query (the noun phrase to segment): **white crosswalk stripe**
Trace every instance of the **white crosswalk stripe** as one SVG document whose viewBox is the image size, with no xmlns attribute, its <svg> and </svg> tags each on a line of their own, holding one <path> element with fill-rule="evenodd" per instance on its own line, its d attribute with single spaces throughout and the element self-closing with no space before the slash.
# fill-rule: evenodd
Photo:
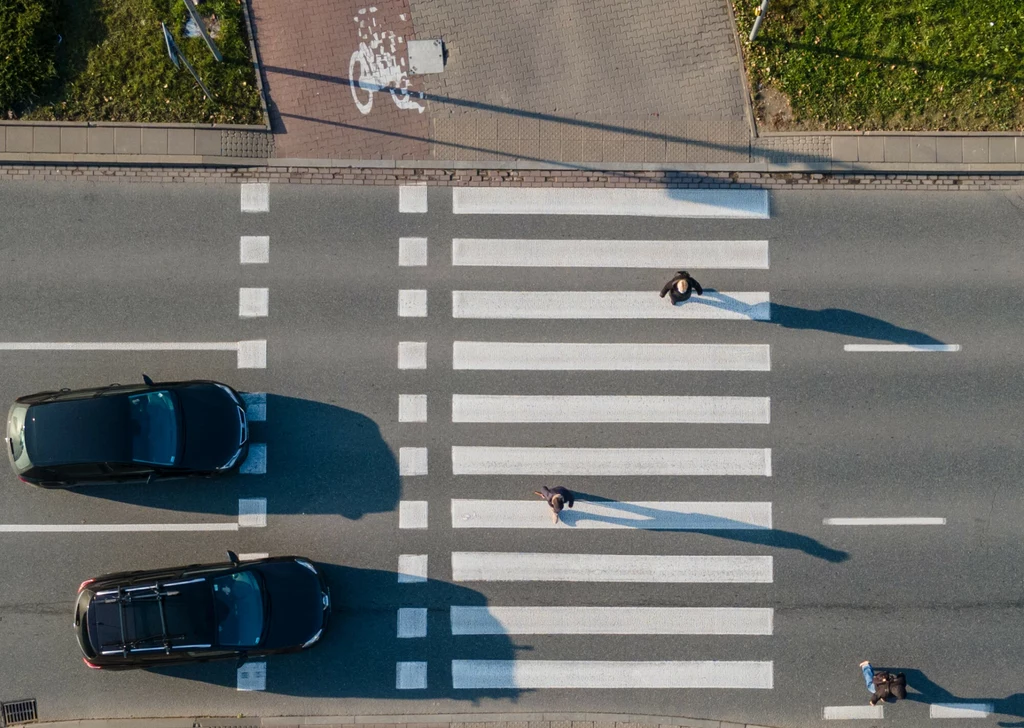
<svg viewBox="0 0 1024 728">
<path fill-rule="evenodd" d="M 475 291 L 459 290 L 453 291 L 453 317 L 472 319 L 706 319 L 766 321 L 770 319 L 769 293 L 763 292 L 721 292 L 705 289 L 704 295 L 691 297 L 688 301 L 674 305 L 650 291 Z"/>
<path fill-rule="evenodd" d="M 769 215 L 768 190 L 742 189 L 632 189 L 600 188 L 454 187 L 452 191 L 452 214 L 553 215 L 611 215 L 684 218 L 766 219 Z"/>
<path fill-rule="evenodd" d="M 771 476 L 771 449 L 749 448 L 592 448 L 519 447 L 452 446 L 452 466 L 454 475 L 648 475 L 726 475 Z"/>
<path fill-rule="evenodd" d="M 542 660 L 452 660 L 453 685 L 454 689 L 619 688 L 733 688 L 770 689 L 773 685 L 773 662 L 733 661 L 654 661 L 649 662 Z"/>
<path fill-rule="evenodd" d="M 667 608 L 645 607 L 563 607 L 557 610 L 546 607 L 470 607 L 454 606 L 449 609 L 452 635 L 562 634 L 566 635 L 651 634 L 690 635 L 771 635 L 773 631 L 773 610 L 768 608 Z"/>
<path fill-rule="evenodd" d="M 671 270 L 683 266 L 698 270 L 715 269 L 769 269 L 768 240 L 611 240 L 455 238 L 452 242 L 452 266 L 540 267 L 651 268 Z"/>
<path fill-rule="evenodd" d="M 772 556 L 683 556 L 659 555 L 560 554 L 557 568 L 552 567 L 552 553 L 452 552 L 452 572 L 454 581 L 540 581 L 650 583 L 771 583 L 773 578 Z"/>
<path fill-rule="evenodd" d="M 563 510 L 560 515 L 561 525 L 552 521 L 547 503 L 539 500 L 487 500 L 453 499 L 451 503 L 452 528 L 531 529 L 555 529 L 559 528 L 592 529 L 681 530 L 770 530 L 772 523 L 771 502 L 660 502 L 656 501 L 634 502 L 615 501 L 603 502 L 576 500 L 573 508 Z"/>
<path fill-rule="evenodd" d="M 534 395 L 483 395 L 455 394 L 452 398 L 452 421 L 458 423 L 592 423 L 599 422 L 640 423 L 768 424 L 770 420 L 770 399 L 766 397 L 712 396 L 635 396 L 613 395 L 592 396 Z"/>
<path fill-rule="evenodd" d="M 770 371 L 770 347 L 766 345 L 724 344 L 596 343 L 496 342 L 488 341 L 454 341 L 453 346 L 453 370 L 495 370 L 600 371 Z"/>
</svg>

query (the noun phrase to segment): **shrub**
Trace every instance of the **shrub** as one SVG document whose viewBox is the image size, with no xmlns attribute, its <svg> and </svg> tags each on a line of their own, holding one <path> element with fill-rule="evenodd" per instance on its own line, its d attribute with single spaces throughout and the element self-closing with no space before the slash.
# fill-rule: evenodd
<svg viewBox="0 0 1024 728">
<path fill-rule="evenodd" d="M 44 91 L 56 78 L 55 58 L 58 40 L 55 24 L 54 0 L 0 0 L 0 113 L 24 105 Z"/>
</svg>

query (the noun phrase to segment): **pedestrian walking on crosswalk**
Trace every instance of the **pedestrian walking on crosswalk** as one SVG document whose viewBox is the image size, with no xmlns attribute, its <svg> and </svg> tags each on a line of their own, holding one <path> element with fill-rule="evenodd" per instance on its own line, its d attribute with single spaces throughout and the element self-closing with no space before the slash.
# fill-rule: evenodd
<svg viewBox="0 0 1024 728">
<path fill-rule="evenodd" d="M 674 306 L 689 299 L 695 289 L 698 296 L 703 295 L 703 288 L 697 280 L 691 277 L 688 271 L 678 271 L 674 277 L 661 289 L 660 296 L 663 298 L 668 294 Z"/>
<path fill-rule="evenodd" d="M 552 510 L 553 523 L 557 523 L 559 519 L 559 514 L 564 507 L 572 508 L 574 504 L 574 497 L 571 491 L 563 487 L 559 486 L 552 488 L 544 486 L 541 491 L 534 491 L 535 494 L 546 500 Z"/>
<path fill-rule="evenodd" d="M 869 701 L 869 705 L 874 706 L 881 702 L 894 702 L 899 699 L 906 697 L 906 681 L 905 674 L 901 672 L 894 675 L 886 671 L 875 672 L 869 661 L 865 661 L 860 664 L 867 689 L 873 696 Z"/>
</svg>

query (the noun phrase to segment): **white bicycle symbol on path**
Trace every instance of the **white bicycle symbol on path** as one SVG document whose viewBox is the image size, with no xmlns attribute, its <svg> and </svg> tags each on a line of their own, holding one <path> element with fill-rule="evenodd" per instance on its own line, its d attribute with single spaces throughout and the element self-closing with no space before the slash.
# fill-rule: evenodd
<svg viewBox="0 0 1024 728">
<path fill-rule="evenodd" d="M 421 99 L 423 95 L 409 90 L 410 80 L 404 67 L 404 58 L 400 62 L 396 54 L 397 43 L 403 40 L 389 30 L 382 35 L 376 31 L 371 34 L 364 22 L 356 18 L 360 25 L 360 47 L 351 55 L 349 71 L 350 88 L 356 105 L 360 112 L 365 115 L 371 112 L 374 92 L 387 91 L 399 109 L 415 109 L 421 114 L 426 108 L 411 98 L 417 94 Z M 376 28 L 376 19 L 370 18 L 372 25 Z M 365 14 L 365 8 L 358 13 Z M 385 43 L 390 47 L 386 50 Z M 377 8 L 370 8 L 371 12 Z"/>
</svg>

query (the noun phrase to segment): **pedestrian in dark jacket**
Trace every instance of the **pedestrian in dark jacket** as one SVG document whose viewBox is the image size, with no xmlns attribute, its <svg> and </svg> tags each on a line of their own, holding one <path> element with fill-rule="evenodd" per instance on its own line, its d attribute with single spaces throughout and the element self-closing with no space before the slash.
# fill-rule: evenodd
<svg viewBox="0 0 1024 728">
<path fill-rule="evenodd" d="M 698 295 L 703 295 L 703 289 L 697 280 L 691 277 L 687 271 L 678 271 L 676 275 L 664 286 L 659 295 L 664 298 L 667 293 L 674 305 L 687 300 L 691 297 L 693 291 L 695 290 Z"/>
<path fill-rule="evenodd" d="M 884 671 L 874 672 L 870 662 L 865 661 L 860 664 L 868 691 L 873 695 L 869 702 L 872 707 L 881 702 L 895 702 L 906 697 L 906 680 L 904 672 L 894 674 Z"/>
<path fill-rule="evenodd" d="M 559 486 L 552 488 L 544 486 L 541 491 L 534 491 L 535 494 L 546 500 L 552 510 L 553 523 L 557 523 L 559 519 L 559 514 L 564 507 L 572 508 L 574 504 L 574 497 L 571 491 L 563 487 Z"/>
</svg>

